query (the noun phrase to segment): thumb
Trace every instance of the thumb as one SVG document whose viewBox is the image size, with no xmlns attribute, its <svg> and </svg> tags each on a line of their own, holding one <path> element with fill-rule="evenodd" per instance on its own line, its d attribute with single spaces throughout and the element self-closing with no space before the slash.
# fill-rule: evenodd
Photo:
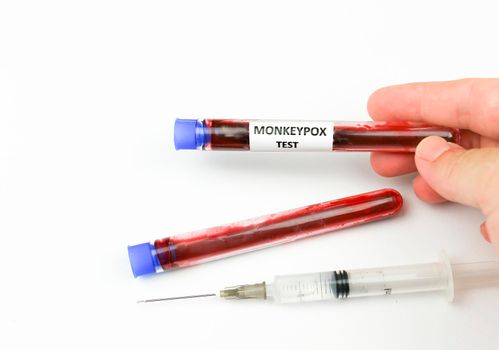
<svg viewBox="0 0 499 350">
<path fill-rule="evenodd" d="M 486 222 L 483 230 L 499 252 L 499 148 L 489 148 L 465 150 L 456 144 L 449 143 L 439 137 L 428 137 L 421 142 L 416 149 L 415 160 L 418 171 L 429 186 L 439 194 L 448 200 L 480 208 L 486 217 Z"/>
</svg>

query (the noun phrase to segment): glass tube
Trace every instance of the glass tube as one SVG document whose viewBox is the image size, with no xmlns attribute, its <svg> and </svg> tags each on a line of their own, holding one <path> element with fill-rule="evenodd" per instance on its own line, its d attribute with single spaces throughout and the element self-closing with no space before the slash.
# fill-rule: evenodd
<svg viewBox="0 0 499 350">
<path fill-rule="evenodd" d="M 367 122 L 302 121 L 286 120 L 249 120 L 227 119 L 177 119 L 175 126 L 175 143 L 176 149 L 261 151 L 273 152 L 284 151 L 372 151 L 395 152 L 414 152 L 420 141 L 429 136 L 439 136 L 449 142 L 460 143 L 461 138 L 459 129 L 403 121 Z"/>
<path fill-rule="evenodd" d="M 129 247 L 129 255 L 134 275 L 138 276 L 192 265 L 300 239 L 326 233 L 343 228 L 369 222 L 391 216 L 398 212 L 402 206 L 403 202 L 401 195 L 393 189 L 385 189 L 317 204 L 221 226 L 214 227 L 185 234 L 172 236 L 156 240 L 151 243 L 145 243 Z"/>
</svg>

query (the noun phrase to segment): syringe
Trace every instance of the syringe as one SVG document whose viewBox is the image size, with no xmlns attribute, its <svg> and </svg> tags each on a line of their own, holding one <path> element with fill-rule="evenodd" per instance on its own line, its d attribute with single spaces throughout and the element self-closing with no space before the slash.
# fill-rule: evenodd
<svg viewBox="0 0 499 350">
<path fill-rule="evenodd" d="M 276 276 L 272 282 L 239 285 L 225 288 L 216 293 L 167 298 L 143 300 L 138 302 L 151 302 L 199 297 L 218 296 L 225 299 L 264 299 L 282 303 L 290 303 L 344 299 L 348 298 L 439 291 L 445 292 L 449 302 L 453 301 L 455 289 L 466 289 L 499 285 L 499 262 L 493 261 L 451 264 L 443 252 L 440 261 L 432 263 L 362 269 L 342 270 L 302 274 Z"/>
</svg>

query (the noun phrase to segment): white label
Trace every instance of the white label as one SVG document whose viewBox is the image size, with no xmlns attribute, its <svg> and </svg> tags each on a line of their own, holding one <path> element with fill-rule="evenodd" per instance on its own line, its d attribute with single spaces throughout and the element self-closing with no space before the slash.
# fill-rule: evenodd
<svg viewBox="0 0 499 350">
<path fill-rule="evenodd" d="M 251 151 L 332 151 L 334 127 L 333 121 L 300 121 L 278 120 L 254 120 L 249 122 L 249 139 Z"/>
</svg>

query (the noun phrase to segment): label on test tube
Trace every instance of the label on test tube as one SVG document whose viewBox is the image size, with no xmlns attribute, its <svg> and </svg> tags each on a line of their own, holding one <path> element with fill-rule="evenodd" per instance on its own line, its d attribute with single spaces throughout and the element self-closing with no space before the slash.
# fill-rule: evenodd
<svg viewBox="0 0 499 350">
<path fill-rule="evenodd" d="M 254 120 L 249 122 L 249 142 L 251 151 L 331 151 L 333 143 L 334 124 L 330 121 L 300 121 L 278 120 Z"/>
</svg>

